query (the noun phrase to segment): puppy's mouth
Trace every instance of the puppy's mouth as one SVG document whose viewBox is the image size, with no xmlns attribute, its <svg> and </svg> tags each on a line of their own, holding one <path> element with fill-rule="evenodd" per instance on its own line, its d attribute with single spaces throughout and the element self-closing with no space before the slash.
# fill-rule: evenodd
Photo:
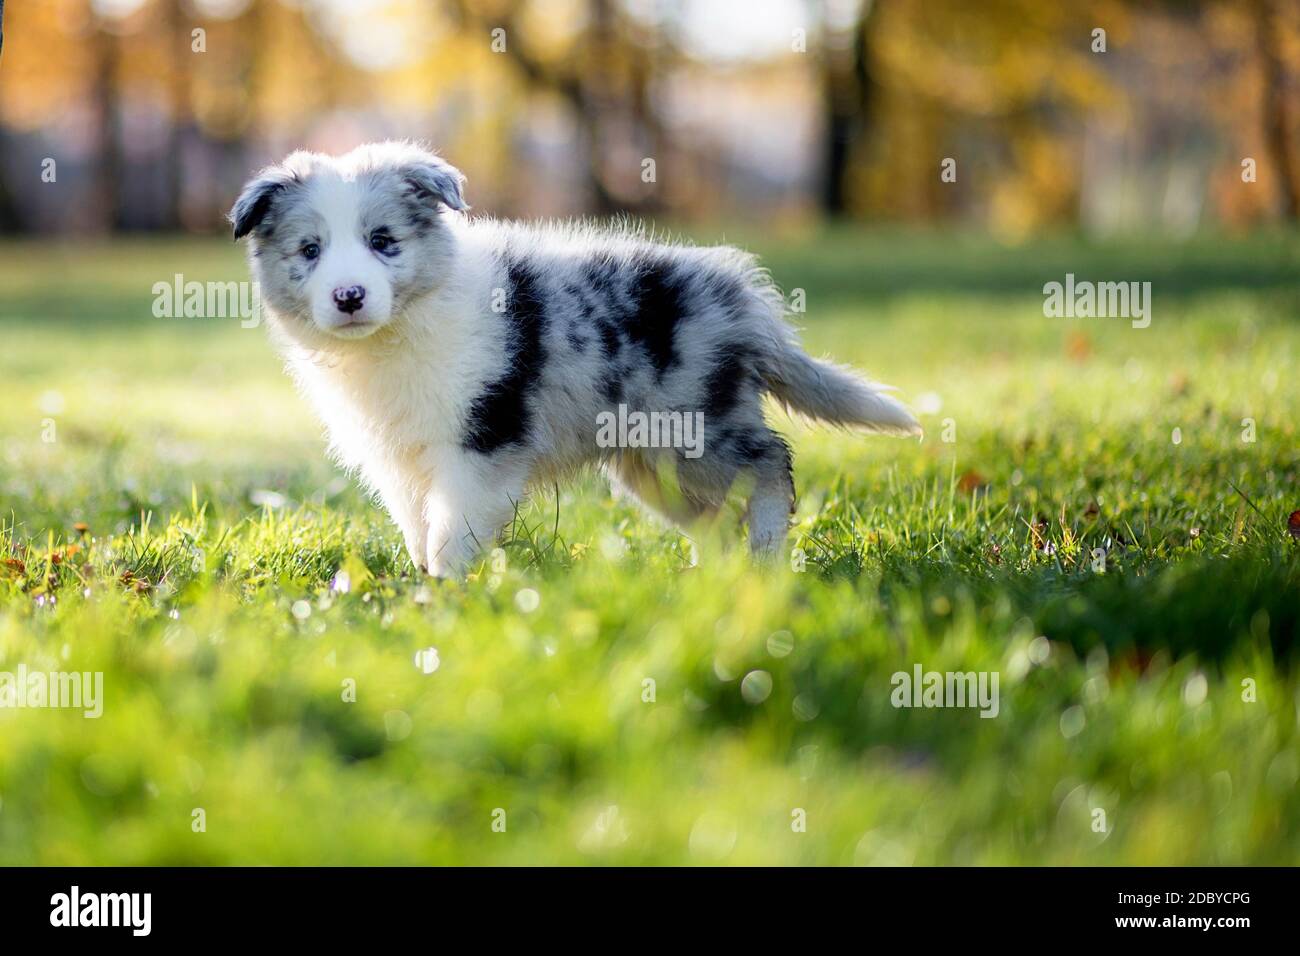
<svg viewBox="0 0 1300 956">
<path fill-rule="evenodd" d="M 330 333 L 341 338 L 364 338 L 375 332 L 381 325 L 367 319 L 349 319 L 344 323 L 340 323 L 330 328 Z"/>
<path fill-rule="evenodd" d="M 383 323 L 369 317 L 361 316 L 354 316 L 342 321 L 335 322 L 326 327 L 325 331 L 334 336 L 347 339 L 355 339 L 367 337 L 381 328 Z"/>
</svg>

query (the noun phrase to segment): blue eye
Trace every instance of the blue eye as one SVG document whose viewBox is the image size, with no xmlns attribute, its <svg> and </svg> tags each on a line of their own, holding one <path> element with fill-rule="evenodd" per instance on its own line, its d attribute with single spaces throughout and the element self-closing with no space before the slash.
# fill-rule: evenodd
<svg viewBox="0 0 1300 956">
<path fill-rule="evenodd" d="M 318 258 L 320 254 L 320 246 L 316 243 L 308 243 L 302 248 L 301 252 L 304 257 L 309 260 L 314 260 Z"/>
<path fill-rule="evenodd" d="M 388 250 L 394 243 L 394 239 L 390 236 L 383 233 L 374 233 L 370 239 L 370 248 L 375 251 L 382 253 Z"/>
</svg>

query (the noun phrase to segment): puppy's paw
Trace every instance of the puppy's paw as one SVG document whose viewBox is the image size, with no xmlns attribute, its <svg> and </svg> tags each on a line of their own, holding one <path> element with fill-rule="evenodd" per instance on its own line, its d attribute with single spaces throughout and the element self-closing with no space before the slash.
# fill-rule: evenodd
<svg viewBox="0 0 1300 956">
<path fill-rule="evenodd" d="M 426 573 L 440 579 L 460 580 L 464 578 L 468 565 L 468 556 L 453 538 L 443 541 L 430 541 L 425 567 Z"/>
<path fill-rule="evenodd" d="M 457 581 L 464 580 L 466 575 L 466 567 L 462 564 L 453 565 L 446 562 L 439 562 L 430 566 L 425 572 L 430 576 L 440 580 Z"/>
</svg>

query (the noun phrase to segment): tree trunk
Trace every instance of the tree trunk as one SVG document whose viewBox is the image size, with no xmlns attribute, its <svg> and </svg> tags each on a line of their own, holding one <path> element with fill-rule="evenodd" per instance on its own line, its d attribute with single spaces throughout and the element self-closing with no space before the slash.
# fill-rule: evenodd
<svg viewBox="0 0 1300 956">
<path fill-rule="evenodd" d="M 18 208 L 15 202 L 13 190 L 9 186 L 5 160 L 8 150 L 8 142 L 9 134 L 7 129 L 0 127 L 0 234 L 11 234 L 21 231 L 22 223 Z"/>
<path fill-rule="evenodd" d="M 162 29 L 164 40 L 169 50 L 168 67 L 170 74 L 168 78 L 169 121 L 166 150 L 162 157 L 163 171 L 163 195 L 159 226 L 165 231 L 179 231 L 181 227 L 181 213 L 183 190 L 183 172 L 185 132 L 190 122 L 189 67 L 190 33 L 181 9 L 181 0 L 165 0 Z"/>
<path fill-rule="evenodd" d="M 826 124 L 823 142 L 823 176 L 821 203 L 823 212 L 830 217 L 842 217 L 848 213 L 848 179 L 854 156 L 869 130 L 874 83 L 872 75 L 870 41 L 881 0 L 865 0 L 858 20 L 853 29 L 851 50 L 828 49 L 822 58 L 823 80 L 823 97 L 826 113 Z"/>
<path fill-rule="evenodd" d="M 123 228 L 122 177 L 124 166 L 121 148 L 121 115 L 117 73 L 119 50 L 117 38 L 101 25 L 90 38 L 94 51 L 96 80 L 93 101 L 95 109 L 97 134 L 99 139 L 98 162 L 95 176 L 98 205 L 101 225 L 109 232 Z"/>
<path fill-rule="evenodd" d="M 5 166 L 5 158 L 7 154 L 8 131 L 0 126 L 0 232 L 5 234 L 18 232 L 22 226 L 12 190 L 9 186 Z M 4 0 L 0 0 L 0 52 L 3 48 L 3 16 Z"/>
<path fill-rule="evenodd" d="M 1260 55 L 1264 88 L 1263 107 L 1265 136 L 1281 194 L 1284 217 L 1292 222 L 1300 218 L 1300 169 L 1297 164 L 1294 145 L 1291 140 L 1286 87 L 1288 82 L 1286 67 L 1275 28 L 1278 18 L 1275 0 L 1256 0 L 1255 8 L 1258 51 Z"/>
<path fill-rule="evenodd" d="M 588 9 L 590 25 L 584 38 L 591 66 L 582 72 L 559 69 L 536 58 L 516 40 L 525 33 L 517 28 L 513 13 L 493 20 L 478 11 L 473 0 L 459 0 L 452 8 L 462 25 L 485 32 L 498 25 L 506 30 L 506 53 L 533 87 L 550 91 L 562 97 L 573 111 L 586 151 L 584 166 L 592 213 L 605 217 L 628 207 L 653 206 L 653 198 L 644 204 L 623 202 L 608 189 L 604 175 L 607 135 L 621 117 L 644 136 L 651 156 L 662 140 L 646 88 L 650 71 L 638 61 L 632 74 L 635 87 L 627 101 L 615 91 L 609 65 L 621 57 L 640 57 L 644 54 L 619 39 L 617 5 L 608 0 L 590 0 Z"/>
</svg>

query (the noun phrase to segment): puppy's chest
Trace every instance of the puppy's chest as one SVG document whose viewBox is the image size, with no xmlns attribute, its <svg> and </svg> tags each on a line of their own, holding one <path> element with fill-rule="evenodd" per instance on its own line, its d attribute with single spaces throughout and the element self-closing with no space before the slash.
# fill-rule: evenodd
<svg viewBox="0 0 1300 956">
<path fill-rule="evenodd" d="M 347 464 L 357 466 L 377 458 L 407 458 L 435 446 L 458 444 L 463 430 L 465 402 L 446 375 L 411 356 L 368 366 L 330 370 L 312 390 L 331 440 Z"/>
</svg>

